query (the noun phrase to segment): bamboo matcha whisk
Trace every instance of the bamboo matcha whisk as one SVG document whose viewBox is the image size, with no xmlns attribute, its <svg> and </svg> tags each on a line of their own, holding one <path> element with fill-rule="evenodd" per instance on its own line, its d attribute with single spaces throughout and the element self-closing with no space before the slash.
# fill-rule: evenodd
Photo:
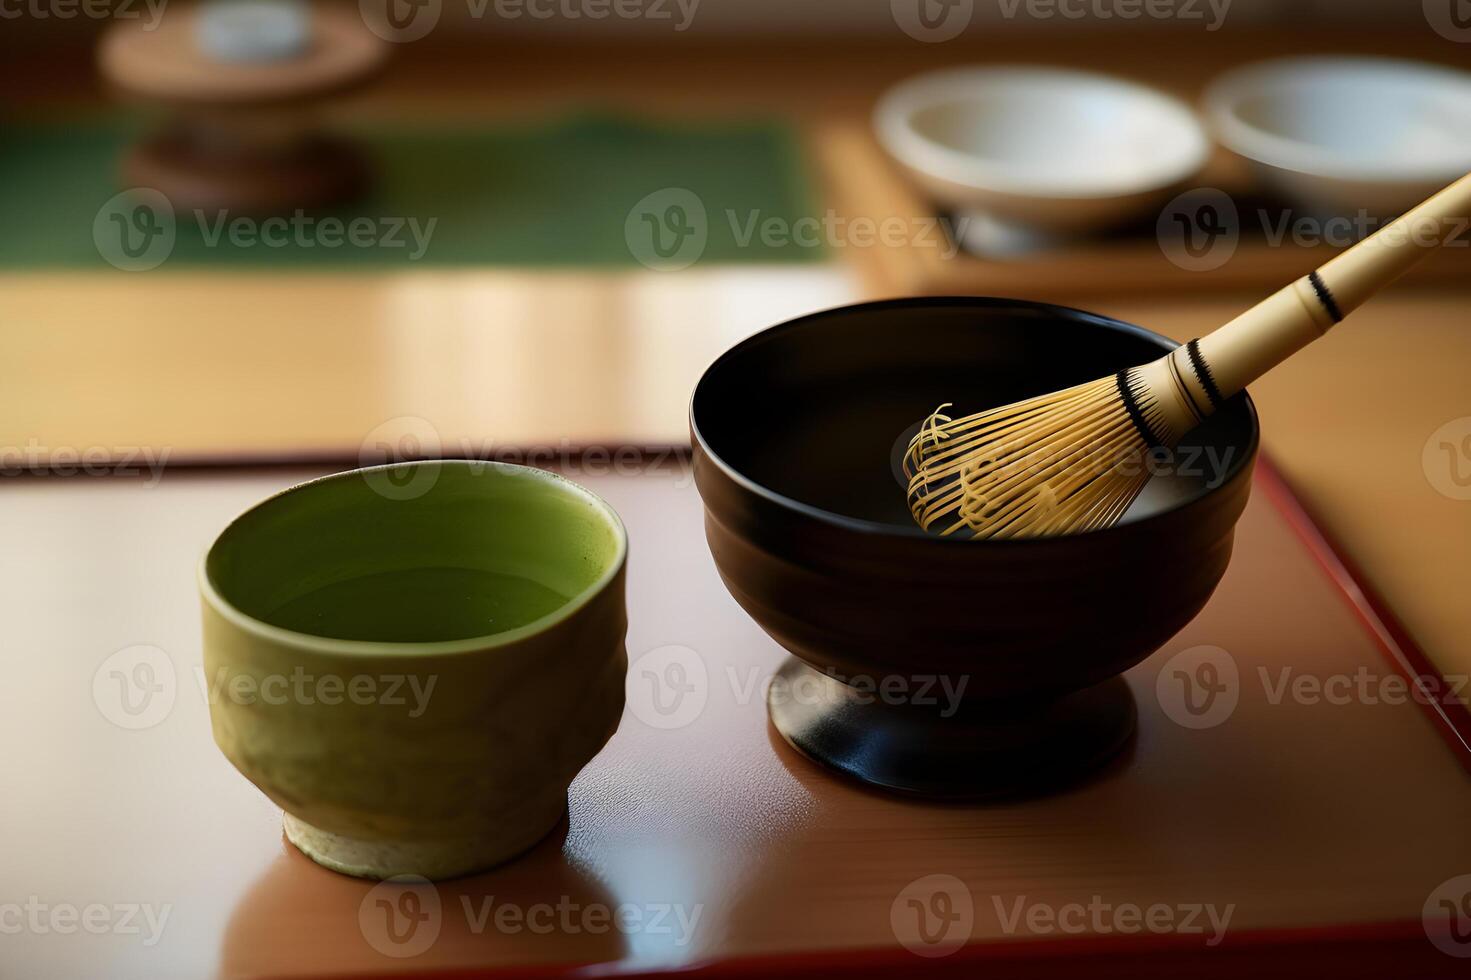
<svg viewBox="0 0 1471 980">
<path fill-rule="evenodd" d="M 942 414 L 950 405 L 941 405 L 910 442 L 904 461 L 910 510 L 922 528 L 941 534 L 963 533 L 982 539 L 1071 534 L 1109 526 L 1120 518 L 1150 478 L 1144 454 L 1173 446 L 1235 393 L 1326 331 L 1424 256 L 1471 215 L 1471 178 L 1469 174 L 1370 236 L 1203 338 L 1192 340 L 1160 359 L 1081 385 L 963 417 Z"/>
</svg>

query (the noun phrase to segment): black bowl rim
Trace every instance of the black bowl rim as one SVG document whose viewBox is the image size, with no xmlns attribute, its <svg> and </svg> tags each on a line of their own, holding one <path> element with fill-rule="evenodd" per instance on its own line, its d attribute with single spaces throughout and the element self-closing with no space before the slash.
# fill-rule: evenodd
<svg viewBox="0 0 1471 980">
<path fill-rule="evenodd" d="M 1179 343 L 1153 331 L 1122 320 L 1066 306 L 1016 298 L 971 296 L 936 296 L 896 298 L 836 306 L 787 320 L 758 332 L 730 347 L 706 367 L 690 396 L 689 423 L 695 446 L 738 486 L 776 506 L 841 530 L 883 537 L 932 541 L 941 546 L 1012 548 L 1051 546 L 1060 541 L 1094 539 L 1156 522 L 1196 504 L 1236 479 L 1254 461 L 1260 446 L 1259 416 L 1247 390 L 1240 393 L 1250 424 L 1250 437 L 1244 454 L 1228 468 L 1227 477 L 1214 489 L 1206 488 L 1162 510 L 1104 528 L 1064 536 L 976 540 L 968 537 L 931 535 L 923 529 L 856 518 L 829 511 L 780 494 L 744 475 L 715 453 L 698 426 L 694 408 L 709 377 L 728 360 L 751 348 L 771 341 L 784 332 L 801 328 L 813 321 L 853 312 L 942 307 L 967 307 L 978 309 L 1020 308 L 1129 333 L 1158 344 L 1162 354 L 1179 347 Z"/>
</svg>

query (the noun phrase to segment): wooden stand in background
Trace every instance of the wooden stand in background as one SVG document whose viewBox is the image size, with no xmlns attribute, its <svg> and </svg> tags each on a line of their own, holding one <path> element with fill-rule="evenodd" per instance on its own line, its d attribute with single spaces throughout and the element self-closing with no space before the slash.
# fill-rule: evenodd
<svg viewBox="0 0 1471 980">
<path fill-rule="evenodd" d="M 1233 224 L 1237 234 L 1233 250 L 1216 261 L 1193 264 L 1187 251 L 1181 263 L 1171 260 L 1152 222 L 1110 234 L 1015 256 L 986 256 L 968 253 L 953 240 L 956 218 L 936 219 L 936 208 L 907 179 L 877 143 L 866 120 L 841 120 L 814 127 L 812 143 L 818 166 L 840 213 L 880 221 L 899 216 L 917 231 L 893 247 L 866 248 L 860 258 L 869 295 L 997 295 L 1053 300 L 1108 295 L 1272 290 L 1322 264 L 1352 241 L 1305 245 L 1294 238 L 1292 222 L 1304 217 L 1301 212 L 1264 199 L 1252 190 L 1245 166 L 1220 149 L 1187 189 L 1210 188 L 1231 199 L 1237 210 Z M 1427 259 L 1405 278 L 1419 284 L 1455 285 L 1465 281 L 1465 248 L 1453 247 Z M 1186 201 L 1186 219 L 1223 221 L 1222 215 L 1200 216 L 1189 204 L 1209 205 L 1215 196 Z M 1333 235 L 1351 230 L 1341 222 L 1333 226 Z M 1329 233 L 1329 227 L 1315 222 L 1311 230 Z M 1178 232 L 1173 224 L 1163 234 Z"/>
<path fill-rule="evenodd" d="M 202 48 L 198 39 L 199 8 L 171 9 L 154 30 L 146 30 L 141 20 L 118 20 L 100 43 L 99 66 L 105 79 L 128 99 L 167 111 L 164 126 L 129 152 L 122 162 L 123 186 L 154 188 L 164 194 L 176 208 L 266 215 L 323 208 L 360 196 L 369 186 L 369 169 L 356 145 L 321 131 L 316 117 L 325 99 L 364 84 L 384 66 L 388 45 L 368 30 L 354 10 L 324 5 L 310 6 L 310 38 L 298 54 L 268 61 L 220 61 Z"/>
</svg>

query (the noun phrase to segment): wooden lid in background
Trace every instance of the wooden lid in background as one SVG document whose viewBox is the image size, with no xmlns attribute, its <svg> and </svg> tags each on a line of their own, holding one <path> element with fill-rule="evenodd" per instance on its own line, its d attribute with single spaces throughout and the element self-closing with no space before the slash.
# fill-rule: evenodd
<svg viewBox="0 0 1471 980">
<path fill-rule="evenodd" d="M 360 85 L 374 76 L 386 63 L 389 45 L 370 31 L 355 9 L 314 4 L 310 6 L 312 37 L 303 56 L 265 63 L 224 62 L 213 58 L 196 41 L 197 6 L 170 9 L 154 29 L 148 29 L 144 20 L 117 20 L 99 44 L 98 65 L 106 80 L 133 97 L 168 104 L 222 104 L 243 105 L 311 99 Z"/>
</svg>

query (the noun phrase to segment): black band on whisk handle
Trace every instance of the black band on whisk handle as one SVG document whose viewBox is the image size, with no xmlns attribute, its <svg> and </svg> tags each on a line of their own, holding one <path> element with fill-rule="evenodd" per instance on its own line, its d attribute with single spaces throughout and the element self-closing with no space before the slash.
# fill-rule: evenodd
<svg viewBox="0 0 1471 980">
<path fill-rule="evenodd" d="M 1324 265 L 1203 338 L 1191 360 L 1200 360 L 1214 381 L 1216 398 L 1211 398 L 1202 380 L 1202 392 L 1210 402 L 1230 397 L 1285 358 L 1318 337 L 1440 245 L 1471 216 L 1471 175 L 1465 176 L 1367 238 L 1329 260 Z"/>
</svg>

